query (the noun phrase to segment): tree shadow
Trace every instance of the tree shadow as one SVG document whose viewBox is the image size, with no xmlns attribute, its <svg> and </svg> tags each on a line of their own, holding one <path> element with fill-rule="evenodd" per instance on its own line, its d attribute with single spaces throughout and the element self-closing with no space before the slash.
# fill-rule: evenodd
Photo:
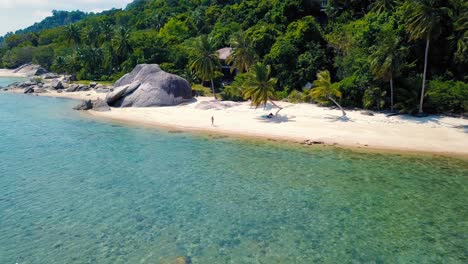
<svg viewBox="0 0 468 264">
<path fill-rule="evenodd" d="M 440 122 L 441 116 L 429 115 L 431 116 L 423 117 L 418 117 L 406 114 L 404 115 L 393 116 L 393 118 L 400 119 L 400 120 L 409 121 L 420 124 L 434 123 L 435 124 L 440 125 L 445 122 Z M 444 123 L 447 124 L 449 123 Z"/>
<path fill-rule="evenodd" d="M 264 123 L 276 123 L 276 124 L 292 122 L 297 122 L 293 119 L 297 118 L 295 116 L 277 115 L 278 116 L 274 116 L 271 118 L 263 117 L 265 116 L 257 117 L 256 119 Z"/>
<path fill-rule="evenodd" d="M 326 119 L 330 120 L 330 122 L 355 122 L 347 116 L 337 116 L 328 114 L 330 115 L 327 116 L 323 118 Z"/>
<path fill-rule="evenodd" d="M 188 99 L 185 101 L 179 104 L 178 106 L 184 106 L 193 104 L 198 102 L 198 101 L 195 97 L 191 99 Z"/>
<path fill-rule="evenodd" d="M 468 125 L 460 125 L 458 126 L 454 126 L 454 128 L 462 130 L 463 132 L 468 134 Z"/>
</svg>

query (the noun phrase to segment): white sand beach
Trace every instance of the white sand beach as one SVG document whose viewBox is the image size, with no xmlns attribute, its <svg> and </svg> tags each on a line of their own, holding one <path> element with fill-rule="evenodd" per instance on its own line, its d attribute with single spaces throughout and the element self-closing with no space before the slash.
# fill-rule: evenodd
<svg viewBox="0 0 468 264">
<path fill-rule="evenodd" d="M 27 77 L 27 75 L 22 73 L 15 73 L 14 70 L 4 69 L 0 69 L 0 77 L 16 77 L 20 78 L 23 77 Z"/>
<path fill-rule="evenodd" d="M 340 119 L 341 111 L 322 107 L 311 104 L 293 104 L 282 102 L 277 103 L 285 108 L 280 112 L 280 116 L 270 119 L 261 117 L 277 110 L 270 106 L 266 109 L 261 108 L 255 109 L 250 106 L 248 102 L 243 103 L 215 101 L 211 98 L 199 97 L 196 102 L 170 107 L 138 108 L 114 108 L 109 112 L 99 112 L 89 111 L 93 116 L 131 123 L 136 123 L 153 126 L 166 127 L 173 129 L 228 134 L 253 137 L 300 142 L 307 140 L 322 142 L 332 145 L 337 144 L 342 146 L 403 151 L 424 152 L 468 156 L 468 119 L 434 116 L 420 118 L 404 115 L 388 117 L 384 114 L 377 113 L 373 116 L 362 115 L 360 111 L 347 111 L 347 119 Z M 43 95 L 66 97 L 76 99 L 95 99 L 99 97 L 104 98 L 106 94 L 98 94 L 92 91 L 85 92 L 53 94 L 51 93 Z M 211 116 L 215 118 L 215 126 L 211 126 Z"/>
</svg>

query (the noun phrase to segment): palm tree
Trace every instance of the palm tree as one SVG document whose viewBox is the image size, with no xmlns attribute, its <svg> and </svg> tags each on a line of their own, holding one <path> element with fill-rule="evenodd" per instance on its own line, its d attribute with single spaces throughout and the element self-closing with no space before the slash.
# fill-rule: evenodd
<svg viewBox="0 0 468 264">
<path fill-rule="evenodd" d="M 112 40 L 115 31 L 112 24 L 108 21 L 102 21 L 100 25 L 100 31 L 102 36 L 100 42 L 100 44 L 103 44 L 103 42 L 108 42 Z"/>
<path fill-rule="evenodd" d="M 252 70 L 249 74 L 246 83 L 247 87 L 243 91 L 245 99 L 251 99 L 251 104 L 256 107 L 262 106 L 266 106 L 268 101 L 273 105 L 279 109 L 275 115 L 277 115 L 283 108 L 277 105 L 273 100 L 275 92 L 275 86 L 277 82 L 277 78 L 270 78 L 271 72 L 271 68 L 269 65 L 265 65 L 261 63 L 257 63 L 253 65 Z"/>
<path fill-rule="evenodd" d="M 66 27 L 65 32 L 66 37 L 69 43 L 73 42 L 76 48 L 81 42 L 80 29 L 76 24 L 70 24 L 70 25 Z"/>
<path fill-rule="evenodd" d="M 241 72 L 245 72 L 249 71 L 250 67 L 254 64 L 257 58 L 257 55 L 251 44 L 252 42 L 250 38 L 242 31 L 234 34 L 231 38 L 230 43 L 232 47 L 232 52 L 228 57 L 226 61 L 227 63 L 232 65 L 231 71 L 239 70 Z"/>
<path fill-rule="evenodd" d="M 392 11 L 395 7 L 397 3 L 396 0 L 377 0 L 371 5 L 372 11 L 373 11 L 379 14 L 384 12 L 387 11 Z"/>
<path fill-rule="evenodd" d="M 114 49 L 118 58 L 119 63 L 123 62 L 133 50 L 132 47 L 130 43 L 130 39 L 131 31 L 128 29 L 124 27 L 119 27 L 116 32 L 116 36 L 114 40 Z"/>
<path fill-rule="evenodd" d="M 216 47 L 212 39 L 207 37 L 208 36 L 204 35 L 199 37 L 194 48 L 194 57 L 191 62 L 189 66 L 202 81 L 211 81 L 211 86 L 213 94 L 215 99 L 217 99 L 216 97 L 213 78 L 214 79 L 217 73 L 220 66 L 220 61 L 218 52 L 216 51 Z"/>
<path fill-rule="evenodd" d="M 338 102 L 333 98 L 335 97 L 340 98 L 342 95 L 338 88 L 338 84 L 331 82 L 330 72 L 327 70 L 317 73 L 317 80 L 313 81 L 314 88 L 310 90 L 310 95 L 314 100 L 323 101 L 324 98 L 333 102 L 343 113 L 343 117 L 346 116 L 346 113 Z"/>
<path fill-rule="evenodd" d="M 101 28 L 97 26 L 93 26 L 88 28 L 87 28 L 84 33 L 84 36 L 86 40 L 86 44 L 90 46 L 97 47 L 98 47 L 100 40 L 99 42 L 99 37 L 101 33 Z"/>
<path fill-rule="evenodd" d="M 391 111 L 394 112 L 394 88 L 393 84 L 394 78 L 399 72 L 401 67 L 402 62 L 402 58 L 407 54 L 407 48 L 403 47 L 400 47 L 400 38 L 396 36 L 395 32 L 383 32 L 380 39 L 375 46 L 372 47 L 373 52 L 370 56 L 370 62 L 371 70 L 374 76 L 385 81 L 389 81 L 390 85 L 391 105 Z"/>
<path fill-rule="evenodd" d="M 63 74 L 65 73 L 66 69 L 66 62 L 64 57 L 62 56 L 57 56 L 55 59 L 55 60 L 52 67 L 53 67 L 54 70 Z"/>
<path fill-rule="evenodd" d="M 80 49 L 78 49 L 77 56 L 78 54 L 78 59 L 81 63 L 87 72 L 89 72 L 94 75 L 95 74 L 97 74 L 104 59 L 104 55 L 102 50 L 99 48 L 88 47 L 84 47 Z"/>
<path fill-rule="evenodd" d="M 459 6 L 455 7 L 461 11 L 457 14 L 456 14 L 454 23 L 455 31 L 455 36 L 451 38 L 456 40 L 456 47 L 455 58 L 458 62 L 462 62 L 468 59 L 468 2 L 463 2 Z"/>
<path fill-rule="evenodd" d="M 423 107 L 425 92 L 426 81 L 429 51 L 431 38 L 436 38 L 440 33 L 441 29 L 440 27 L 443 16 L 446 12 L 446 8 L 438 6 L 437 0 L 411 0 L 405 3 L 405 16 L 407 17 L 406 28 L 409 33 L 410 40 L 426 39 L 426 45 L 424 63 L 424 68 L 422 86 L 419 108 L 419 114 L 423 113 Z"/>
</svg>

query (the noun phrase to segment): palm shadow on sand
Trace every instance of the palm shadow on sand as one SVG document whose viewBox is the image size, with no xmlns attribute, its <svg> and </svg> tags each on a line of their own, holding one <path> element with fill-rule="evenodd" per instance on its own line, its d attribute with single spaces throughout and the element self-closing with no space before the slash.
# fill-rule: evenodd
<svg viewBox="0 0 468 264">
<path fill-rule="evenodd" d="M 326 119 L 330 120 L 330 122 L 355 122 L 347 116 L 341 116 L 329 115 L 323 118 Z"/>
<path fill-rule="evenodd" d="M 295 119 L 295 116 L 277 115 L 278 116 L 274 116 L 271 118 L 267 118 L 263 116 L 257 117 L 256 119 L 262 122 L 267 123 L 274 123 L 281 124 L 279 123 L 297 122 L 293 119 Z"/>
<path fill-rule="evenodd" d="M 468 125 L 461 125 L 459 126 L 454 126 L 454 128 L 462 130 L 463 132 L 468 134 Z"/>
</svg>

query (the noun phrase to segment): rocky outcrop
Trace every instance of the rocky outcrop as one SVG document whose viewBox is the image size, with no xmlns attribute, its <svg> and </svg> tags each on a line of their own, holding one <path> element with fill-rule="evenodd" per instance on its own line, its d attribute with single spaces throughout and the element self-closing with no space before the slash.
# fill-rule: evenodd
<svg viewBox="0 0 468 264">
<path fill-rule="evenodd" d="M 85 85 L 73 84 L 72 84 L 64 91 L 67 92 L 72 92 L 89 91 L 90 89 L 90 87 Z"/>
<path fill-rule="evenodd" d="M 58 74 L 54 73 L 47 73 L 41 76 L 41 77 L 45 79 L 56 79 L 60 77 Z"/>
<path fill-rule="evenodd" d="M 92 110 L 100 112 L 106 112 L 111 110 L 109 106 L 106 101 L 101 99 L 97 99 L 97 100 L 93 102 L 93 105 Z"/>
<path fill-rule="evenodd" d="M 92 109 L 93 111 L 104 112 L 111 111 L 110 107 L 109 106 L 106 101 L 99 98 L 98 99 L 93 101 L 89 100 L 85 100 L 81 101 L 78 105 L 73 108 L 75 110 L 83 111 L 90 110 Z"/>
<path fill-rule="evenodd" d="M 27 94 L 34 93 L 34 88 L 31 86 L 24 88 L 24 94 Z"/>
<path fill-rule="evenodd" d="M 165 72 L 157 64 L 142 64 L 136 66 L 134 70 L 117 81 L 113 87 L 117 87 L 106 97 L 106 101 L 112 106 L 119 107 L 138 107 L 167 106 L 176 105 L 192 99 L 192 90 L 190 84 L 184 79 L 176 75 Z"/>
<path fill-rule="evenodd" d="M 51 84 L 51 88 L 55 89 L 56 90 L 60 90 L 65 88 L 63 84 L 60 80 L 56 79 L 55 79 L 53 80 L 52 80 Z"/>
<path fill-rule="evenodd" d="M 14 71 L 14 73 L 17 73 L 32 77 L 33 76 L 37 76 L 42 75 L 48 73 L 48 71 L 39 65 L 31 64 L 27 64 L 22 66 L 21 66 Z"/>
<path fill-rule="evenodd" d="M 68 75 L 70 76 L 64 76 L 63 80 L 61 80 L 65 83 L 71 83 L 69 82 L 77 81 L 77 80 L 76 76 L 72 75 Z"/>
<path fill-rule="evenodd" d="M 84 100 L 79 103 L 81 104 L 79 104 L 72 109 L 76 110 L 83 111 L 92 109 L 93 108 L 93 104 L 91 100 Z"/>
</svg>

